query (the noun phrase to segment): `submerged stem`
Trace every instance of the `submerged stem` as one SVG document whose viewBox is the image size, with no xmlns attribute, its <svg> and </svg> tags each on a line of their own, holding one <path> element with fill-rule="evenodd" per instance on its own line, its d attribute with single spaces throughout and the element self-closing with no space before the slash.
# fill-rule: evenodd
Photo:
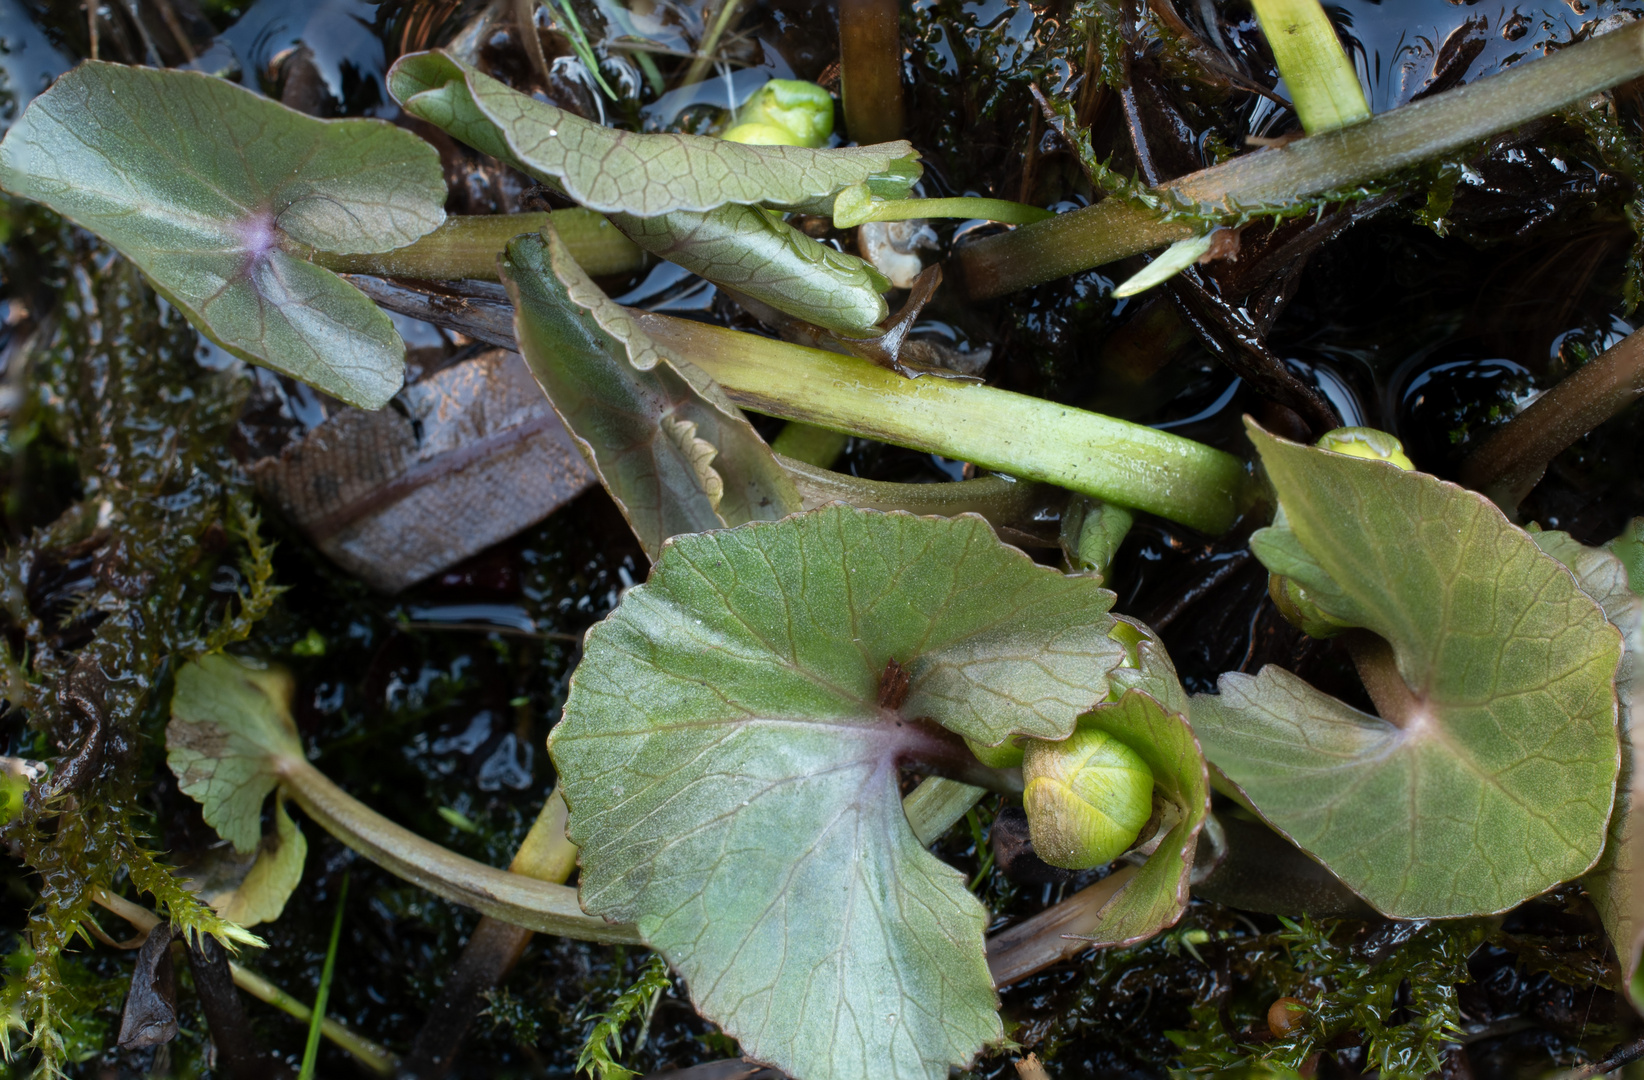
<svg viewBox="0 0 1644 1080">
<path fill-rule="evenodd" d="M 334 1020 L 326 1018 L 321 1025 L 321 1033 L 371 1071 L 383 1076 L 391 1075 L 398 1068 L 398 1059 L 392 1052 Z M 313 1009 L 262 976 L 230 960 L 229 966 L 235 985 L 259 1000 L 276 1008 L 304 1024 L 310 1021 Z M 129 922 L 133 926 L 145 934 L 161 922 L 158 916 L 142 906 L 100 888 L 91 895 L 94 902 Z"/>
<path fill-rule="evenodd" d="M 1585 99 L 1592 94 L 1644 75 L 1644 20 L 1461 87 L 1401 107 L 1356 125 L 1296 141 L 1282 148 L 1250 153 L 1160 186 L 1160 194 L 1230 216 L 1245 208 L 1278 205 L 1360 185 L 1400 168 L 1449 153 Z M 1004 234 L 983 238 L 963 248 L 957 257 L 970 297 L 994 297 L 1183 239 L 1200 229 L 1193 221 L 1165 221 L 1159 212 L 1111 196 L 1100 203 Z"/>
<path fill-rule="evenodd" d="M 1487 495 L 1510 516 L 1516 515 L 1518 506 L 1541 478 L 1551 460 L 1581 437 L 1644 396 L 1644 329 L 1632 333 L 1550 389 L 1492 435 L 1470 455 L 1461 472 L 1461 482 Z"/>
<path fill-rule="evenodd" d="M 863 145 L 893 141 L 901 137 L 903 125 L 902 57 L 898 0 L 840 0 L 839 9 L 841 93 L 848 137 Z"/>
<path fill-rule="evenodd" d="M 823 469 L 779 454 L 778 461 L 793 478 L 808 509 L 836 501 L 867 509 L 900 510 L 923 515 L 955 516 L 964 513 L 977 513 L 997 528 L 1022 524 L 1041 511 L 1057 507 L 1067 497 L 1049 485 L 1018 481 L 1004 476 L 990 476 L 950 483 L 912 484 L 875 481 Z"/>
<path fill-rule="evenodd" d="M 953 197 L 924 199 L 889 199 L 869 203 L 847 221 L 835 221 L 843 228 L 867 222 L 882 222 L 937 218 L 981 219 L 1015 225 L 1023 225 L 1051 219 L 1056 214 L 1044 208 L 1007 200 L 977 197 Z"/>
<path fill-rule="evenodd" d="M 388 252 L 344 255 L 315 252 L 313 262 L 336 272 L 435 280 L 476 279 L 498 281 L 497 259 L 509 240 L 520 234 L 540 232 L 550 221 L 588 275 L 596 277 L 633 272 L 645 266 L 646 254 L 602 215 L 579 207 L 557 211 L 498 215 L 464 215 L 448 217 L 444 224 L 411 245 Z"/>
</svg>

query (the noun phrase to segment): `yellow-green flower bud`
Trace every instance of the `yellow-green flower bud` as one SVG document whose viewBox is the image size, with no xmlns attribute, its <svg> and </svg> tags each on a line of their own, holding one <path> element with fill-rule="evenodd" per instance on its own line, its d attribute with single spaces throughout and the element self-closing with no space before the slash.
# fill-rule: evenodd
<svg viewBox="0 0 1644 1080">
<path fill-rule="evenodd" d="M 806 145 L 795 136 L 785 129 L 772 124 L 751 122 L 737 124 L 725 131 L 723 140 L 752 145 L 767 145 L 800 146 Z"/>
<path fill-rule="evenodd" d="M 1351 456 L 1391 462 L 1404 471 L 1414 471 L 1413 462 L 1404 452 L 1400 441 L 1386 432 L 1366 427 L 1343 427 L 1327 433 L 1319 439 L 1315 445 L 1323 449 Z"/>
<path fill-rule="evenodd" d="M 1007 769 L 1021 767 L 1025 753 L 1014 737 L 997 746 L 986 746 L 965 738 L 966 744 L 979 761 L 992 768 Z"/>
<path fill-rule="evenodd" d="M 1025 785 L 1023 800 L 1035 853 L 1048 864 L 1070 869 L 1084 869 L 1106 864 L 1132 846 L 1152 814 L 1154 778 L 1148 766 L 1134 750 L 1104 731 L 1082 727 L 1061 743 L 1029 739 L 1022 766 Z"/>
<path fill-rule="evenodd" d="M 735 126 L 723 136 L 733 141 L 773 144 L 770 139 L 737 138 L 734 133 L 749 125 L 765 125 L 787 133 L 788 140 L 777 144 L 817 148 L 825 145 L 833 132 L 834 118 L 832 96 L 817 84 L 799 80 L 774 79 L 768 82 L 752 95 L 738 111 Z"/>
<path fill-rule="evenodd" d="M 1350 625 L 1328 614 L 1292 579 L 1276 574 L 1269 574 L 1269 595 L 1285 619 L 1311 637 L 1323 639 L 1338 635 Z M 1327 433 L 1314 444 L 1319 448 L 1346 455 L 1389 462 L 1405 471 L 1414 471 L 1415 467 L 1397 439 L 1388 433 L 1368 427 L 1343 427 Z M 1284 511 L 1281 505 L 1275 517 L 1276 526 L 1285 523 Z"/>
</svg>

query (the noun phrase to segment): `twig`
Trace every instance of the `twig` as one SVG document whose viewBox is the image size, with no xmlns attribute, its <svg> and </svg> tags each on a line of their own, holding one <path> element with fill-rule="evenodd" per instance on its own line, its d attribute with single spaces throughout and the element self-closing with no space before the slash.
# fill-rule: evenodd
<svg viewBox="0 0 1644 1080">
<path fill-rule="evenodd" d="M 1644 1057 L 1644 1037 L 1613 1050 L 1602 1060 L 1577 1069 L 1570 1070 L 1556 1076 L 1554 1080 L 1587 1080 L 1610 1073 Z"/>
</svg>

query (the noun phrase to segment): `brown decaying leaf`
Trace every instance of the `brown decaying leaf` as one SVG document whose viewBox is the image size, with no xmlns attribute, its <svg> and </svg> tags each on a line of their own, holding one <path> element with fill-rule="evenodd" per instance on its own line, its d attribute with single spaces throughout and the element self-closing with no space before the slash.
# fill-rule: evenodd
<svg viewBox="0 0 1644 1080">
<path fill-rule="evenodd" d="M 344 410 L 277 457 L 264 459 L 251 468 L 257 484 L 329 557 L 379 590 L 393 593 L 537 522 L 593 484 L 594 476 L 518 355 L 498 349 L 446 369 L 402 391 L 391 406 L 379 412 Z"/>
</svg>

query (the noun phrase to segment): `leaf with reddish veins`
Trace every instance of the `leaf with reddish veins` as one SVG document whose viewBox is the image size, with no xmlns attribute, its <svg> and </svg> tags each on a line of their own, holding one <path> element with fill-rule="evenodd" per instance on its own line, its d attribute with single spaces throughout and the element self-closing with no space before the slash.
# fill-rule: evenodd
<svg viewBox="0 0 1644 1080">
<path fill-rule="evenodd" d="M 1270 569 L 1293 576 L 1332 616 L 1372 632 L 1392 649 L 1371 689 L 1388 718 L 1361 713 L 1272 665 L 1256 676 L 1224 675 L 1219 696 L 1194 697 L 1190 717 L 1208 756 L 1255 810 L 1383 913 L 1404 919 L 1497 913 L 1590 869 L 1601 853 L 1614 796 L 1620 754 L 1614 677 L 1621 654 L 1621 637 L 1566 570 L 1481 496 L 1426 475 L 1280 440 L 1251 425 L 1251 435 L 1286 513 L 1289 527 L 1264 529 L 1252 537 L 1252 548 Z"/>
<path fill-rule="evenodd" d="M 135 68 L 92 61 L 75 68 L 34 100 L 0 145 L 0 187 L 44 204 L 102 237 L 133 262 L 206 335 L 235 355 L 295 377 L 352 404 L 377 409 L 402 385 L 404 347 L 389 319 L 355 288 L 304 258 L 309 249 L 346 254 L 383 252 L 410 244 L 442 223 L 445 186 L 436 150 L 415 135 L 382 121 L 363 119 L 323 121 L 301 114 L 226 81 L 199 73 Z"/>
<path fill-rule="evenodd" d="M 903 765 L 974 782 L 985 772 L 957 736 L 994 744 L 1012 732 L 1061 739 L 1105 694 L 1123 647 L 1109 636 L 1111 595 L 1090 578 L 1063 576 L 1001 543 L 980 517 L 919 518 L 834 505 L 777 522 L 678 537 L 667 543 L 650 579 L 591 631 L 550 750 L 570 807 L 569 835 L 581 848 L 581 900 L 588 912 L 633 923 L 687 980 L 697 1009 L 738 1040 L 745 1053 L 809 1080 L 941 1080 L 1003 1034 L 982 943 L 988 917 L 959 874 L 920 846 L 901 807 L 897 773 Z"/>
</svg>

